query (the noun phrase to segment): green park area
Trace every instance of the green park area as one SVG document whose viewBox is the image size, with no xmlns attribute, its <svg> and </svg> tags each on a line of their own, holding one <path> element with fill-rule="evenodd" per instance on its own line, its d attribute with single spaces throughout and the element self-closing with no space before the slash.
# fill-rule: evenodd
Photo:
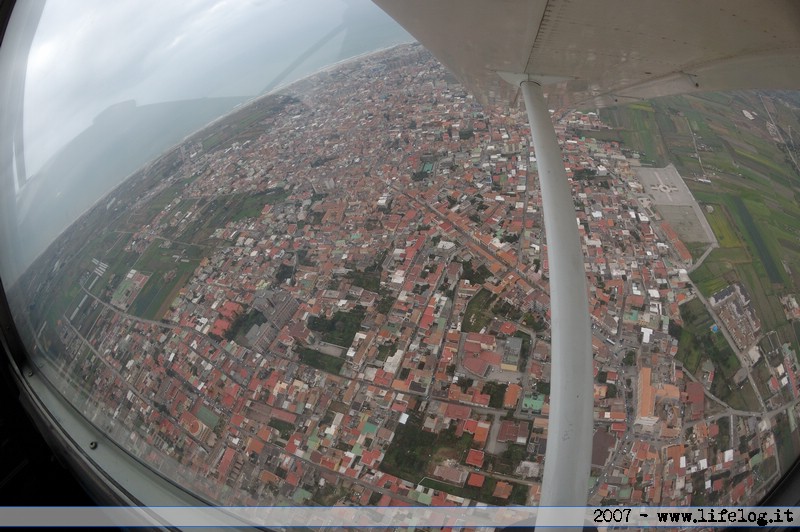
<svg viewBox="0 0 800 532">
<path fill-rule="evenodd" d="M 295 430 L 297 428 L 293 424 L 283 420 L 275 418 L 271 418 L 267 424 L 272 427 L 278 430 L 282 439 L 288 439 Z"/>
<path fill-rule="evenodd" d="M 489 407 L 492 408 L 503 408 L 503 401 L 507 388 L 507 384 L 488 381 L 485 382 L 481 393 L 486 394 L 490 396 Z"/>
<path fill-rule="evenodd" d="M 259 310 L 252 309 L 247 312 L 243 313 L 235 318 L 230 327 L 224 335 L 227 340 L 233 340 L 242 345 L 248 345 L 245 337 L 253 326 L 260 326 L 268 320 Z"/>
<path fill-rule="evenodd" d="M 455 431 L 452 427 L 437 434 L 422 429 L 422 421 L 418 415 L 412 415 L 405 424 L 398 425 L 393 439 L 380 466 L 381 470 L 416 483 L 432 472 L 437 457 L 439 461 L 450 458 L 462 461 L 471 447 L 472 436 L 466 433 L 460 437 L 455 437 Z"/>
<path fill-rule="evenodd" d="M 466 262 L 462 263 L 463 268 L 462 279 L 469 280 L 471 284 L 476 285 L 483 284 L 491 275 L 491 273 L 485 265 L 481 263 L 476 269 L 471 261 Z"/>
<path fill-rule="evenodd" d="M 265 191 L 253 194 L 236 194 L 231 196 L 223 210 L 228 213 L 227 220 L 236 221 L 248 218 L 254 218 L 259 216 L 266 205 L 275 205 L 283 203 L 290 196 L 290 191 L 283 188 L 273 188 Z"/>
<path fill-rule="evenodd" d="M 461 328 L 462 332 L 480 332 L 482 329 L 490 324 L 494 314 L 491 309 L 492 304 L 497 297 L 486 289 L 482 289 L 468 302 L 465 312 Z"/>
<path fill-rule="evenodd" d="M 298 352 L 300 360 L 303 363 L 329 373 L 336 374 L 338 375 L 344 363 L 344 359 L 329 355 L 323 353 L 309 348 L 305 348 L 301 347 Z"/>
<path fill-rule="evenodd" d="M 331 318 L 311 316 L 308 321 L 308 327 L 313 331 L 320 333 L 323 341 L 332 344 L 343 347 L 349 347 L 352 343 L 356 333 L 361 329 L 361 324 L 366 314 L 366 309 L 361 306 L 356 306 L 353 310 L 346 312 L 339 311 L 335 312 Z"/>
</svg>

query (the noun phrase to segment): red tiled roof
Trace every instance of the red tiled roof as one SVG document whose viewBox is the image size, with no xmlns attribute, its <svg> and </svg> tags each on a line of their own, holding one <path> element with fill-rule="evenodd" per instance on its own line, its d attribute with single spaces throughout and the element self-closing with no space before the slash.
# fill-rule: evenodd
<svg viewBox="0 0 800 532">
<path fill-rule="evenodd" d="M 297 418 L 296 414 L 275 408 L 272 412 L 272 417 L 279 420 L 294 424 Z"/>
<path fill-rule="evenodd" d="M 249 455 L 252 451 L 259 455 L 263 449 L 264 443 L 256 439 L 251 437 L 248 442 L 246 449 L 246 453 Z"/>
<path fill-rule="evenodd" d="M 483 445 L 487 442 L 488 437 L 490 425 L 487 423 L 479 423 L 476 428 L 473 440 L 477 444 Z"/>
<path fill-rule="evenodd" d="M 449 404 L 448 405 L 445 412 L 445 417 L 453 419 L 465 419 L 469 418 L 472 410 L 468 407 L 463 405 Z"/>
<path fill-rule="evenodd" d="M 219 479 L 223 481 L 227 478 L 228 473 L 236 451 L 232 448 L 227 448 L 220 461 L 218 468 L 219 475 Z"/>
<path fill-rule="evenodd" d="M 470 449 L 470 450 L 465 461 L 466 464 L 479 468 L 483 467 L 484 457 L 484 452 L 476 449 Z"/>
<path fill-rule="evenodd" d="M 512 383 L 508 385 L 504 397 L 503 404 L 504 408 L 514 408 L 518 402 L 522 389 L 517 383 Z"/>
<path fill-rule="evenodd" d="M 492 496 L 502 499 L 507 499 L 511 495 L 512 491 L 512 486 L 510 483 L 503 481 L 499 481 L 496 485 Z"/>
<path fill-rule="evenodd" d="M 502 420 L 497 440 L 499 442 L 504 442 L 509 441 L 516 440 L 517 436 L 518 428 L 515 422 L 510 420 Z"/>
<path fill-rule="evenodd" d="M 513 335 L 516 331 L 516 327 L 513 323 L 509 322 L 505 322 L 499 327 L 500 332 L 509 336 Z"/>
<path fill-rule="evenodd" d="M 477 375 L 484 376 L 488 370 L 489 364 L 488 362 L 480 358 L 474 357 L 466 357 L 463 362 L 464 367 L 471 372 Z"/>
<path fill-rule="evenodd" d="M 479 488 L 483 486 L 485 479 L 484 475 L 472 472 L 467 481 L 467 486 L 475 487 Z"/>
</svg>

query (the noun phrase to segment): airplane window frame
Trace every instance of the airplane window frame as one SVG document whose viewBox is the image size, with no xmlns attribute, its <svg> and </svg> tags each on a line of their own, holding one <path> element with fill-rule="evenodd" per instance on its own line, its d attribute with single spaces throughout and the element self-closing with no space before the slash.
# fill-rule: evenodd
<svg viewBox="0 0 800 532">
<path fill-rule="evenodd" d="M 61 397 L 50 382 L 36 371 L 34 362 L 16 327 L 3 284 L 0 278 L 0 343 L 6 359 L 2 363 L 8 365 L 26 411 L 48 443 L 81 478 L 90 493 L 97 501 L 112 505 L 138 505 L 142 504 L 175 505 L 207 505 L 211 504 L 142 463 L 89 422 L 67 401 Z M 761 505 L 797 505 L 800 500 L 800 455 L 788 470 L 759 503 Z M 109 460 L 118 461 L 138 478 L 141 485 L 134 490 L 109 474 Z M 16 0 L 8 0 L 0 4 L 0 46 L 10 46 L 6 41 L 6 30 L 17 4 Z M 101 440 L 104 457 L 99 453 L 92 454 L 89 443 Z M 61 403 L 64 408 L 62 412 L 54 414 L 49 406 L 55 401 Z M 5 99 L 6 94 L 0 94 L 0 98 Z"/>
<path fill-rule="evenodd" d="M 211 506 L 211 502 L 201 498 L 138 460 L 83 416 L 69 401 L 65 400 L 50 381 L 39 371 L 17 328 L 7 297 L 5 287 L 0 276 L 0 348 L 3 358 L 0 362 L 8 371 L 18 394 L 21 406 L 51 449 L 76 476 L 92 499 L 99 504 L 113 506 L 145 506 L 149 505 L 186 506 Z M 30 4 L 19 4 L 14 0 L 8 0 L 0 4 L 0 46 L 15 46 L 6 39 L 9 22 L 16 8 L 30 8 Z M 0 92 L 0 109 L 8 107 L 8 92 Z M 11 139 L 5 137 L 8 128 L 4 127 L 0 134 L 0 142 L 9 147 Z"/>
</svg>

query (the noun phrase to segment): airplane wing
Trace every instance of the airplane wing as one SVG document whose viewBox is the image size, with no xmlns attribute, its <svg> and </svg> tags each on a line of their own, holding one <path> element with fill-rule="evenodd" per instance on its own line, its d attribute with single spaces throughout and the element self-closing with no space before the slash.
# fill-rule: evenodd
<svg viewBox="0 0 800 532">
<path fill-rule="evenodd" d="M 483 102 L 494 96 L 515 99 L 514 89 L 503 82 L 497 72 L 527 73 L 543 80 L 550 107 L 599 107 L 679 93 L 757 88 L 800 89 L 800 3 L 792 0 L 706 0 L 699 2 L 692 0 L 602 0 L 373 0 L 451 70 Z"/>
</svg>

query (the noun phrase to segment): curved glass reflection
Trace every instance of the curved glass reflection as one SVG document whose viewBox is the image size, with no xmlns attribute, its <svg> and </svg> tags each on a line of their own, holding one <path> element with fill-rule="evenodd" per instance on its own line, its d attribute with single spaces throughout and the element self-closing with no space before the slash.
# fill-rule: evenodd
<svg viewBox="0 0 800 532">
<path fill-rule="evenodd" d="M 549 413 L 549 322 L 548 271 L 535 168 L 524 109 L 501 101 L 482 106 L 431 55 L 404 33 L 369 2 L 305 2 L 173 7 L 156 17 L 124 2 L 62 13 L 63 5 L 46 4 L 28 59 L 24 98 L 24 143 L 2 192 L 14 218 L 7 221 L 2 276 L 19 328 L 34 357 L 68 401 L 144 463 L 214 502 L 225 504 L 379 505 L 536 504 L 540 495 Z M 797 429 L 798 239 L 797 92 L 742 92 L 666 98 L 602 110 L 560 110 L 554 114 L 585 248 L 596 372 L 593 477 L 588 479 L 590 504 L 754 504 L 788 469 L 800 451 Z"/>
</svg>

